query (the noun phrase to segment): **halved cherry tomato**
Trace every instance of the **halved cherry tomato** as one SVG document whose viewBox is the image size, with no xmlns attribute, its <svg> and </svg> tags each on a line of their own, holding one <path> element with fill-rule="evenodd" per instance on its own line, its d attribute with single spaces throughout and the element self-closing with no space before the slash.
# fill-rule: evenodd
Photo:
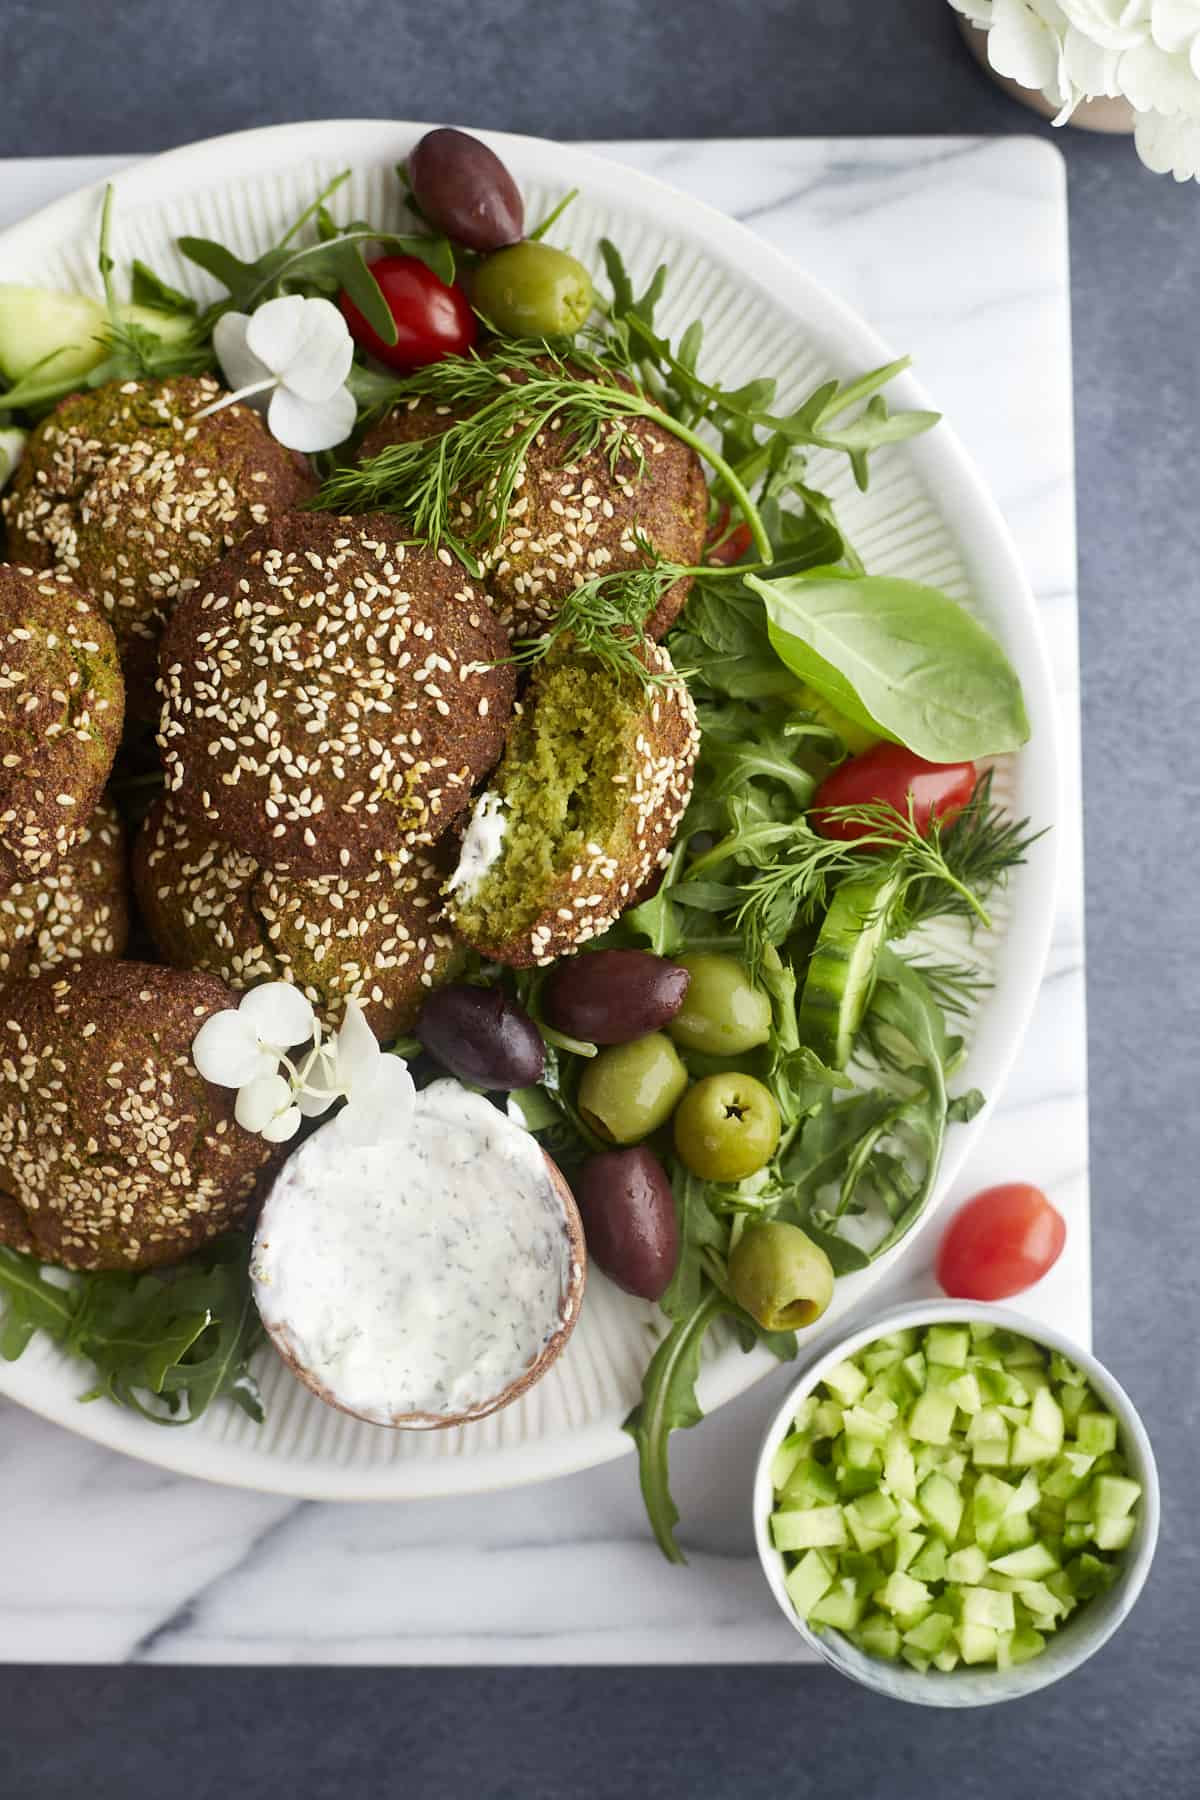
<svg viewBox="0 0 1200 1800">
<path fill-rule="evenodd" d="M 921 836 L 928 836 L 931 818 L 935 816 L 943 826 L 953 821 L 967 805 L 976 784 L 976 767 L 971 761 L 942 765 L 927 762 L 901 745 L 883 741 L 842 764 L 822 781 L 814 796 L 811 815 L 814 827 L 824 837 L 849 841 L 869 835 L 874 828 L 868 824 L 832 817 L 827 809 L 885 803 L 907 818 L 911 794 L 914 825 Z"/>
<path fill-rule="evenodd" d="M 711 564 L 730 565 L 740 561 L 753 542 L 750 527 L 743 521 L 730 530 L 729 525 L 731 508 L 727 502 L 722 502 L 715 520 L 707 532 L 705 561 Z"/>
<path fill-rule="evenodd" d="M 1067 1227 L 1062 1216 L 1039 1188 L 1023 1183 L 1009 1183 L 986 1189 L 965 1203 L 954 1216 L 941 1239 L 936 1266 L 937 1280 L 947 1295 L 957 1298 L 995 1302 L 1021 1292 L 1041 1279 L 1056 1262 L 1064 1246 Z"/>
<path fill-rule="evenodd" d="M 382 362 L 405 371 L 422 366 L 452 354 L 464 354 L 475 344 L 479 322 L 461 288 L 445 284 L 420 258 L 401 255 L 382 257 L 368 265 L 380 288 L 397 328 L 397 343 L 389 345 L 380 338 L 344 290 L 339 296 L 339 305 L 356 341 Z"/>
</svg>

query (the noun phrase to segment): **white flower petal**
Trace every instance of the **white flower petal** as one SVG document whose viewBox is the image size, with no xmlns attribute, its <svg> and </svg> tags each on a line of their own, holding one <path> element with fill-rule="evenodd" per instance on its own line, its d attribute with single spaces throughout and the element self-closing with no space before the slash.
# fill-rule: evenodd
<svg viewBox="0 0 1200 1800">
<path fill-rule="evenodd" d="M 237 391 L 266 379 L 272 372 L 249 347 L 247 339 L 251 320 L 250 315 L 230 311 L 220 317 L 213 330 L 213 347 L 230 391 Z M 253 397 L 265 406 L 266 399 L 264 395 Z"/>
<path fill-rule="evenodd" d="M 267 1142 L 276 1143 L 286 1142 L 295 1135 L 301 1122 L 301 1114 L 298 1107 L 293 1106 L 278 1116 L 269 1124 L 263 1128 L 260 1134 Z"/>
<path fill-rule="evenodd" d="M 1123 53 L 1119 61 L 1118 78 L 1121 89 L 1138 112 L 1170 115 L 1181 112 L 1191 114 L 1200 109 L 1200 92 L 1188 55 L 1171 56 L 1147 42 L 1140 47 Z"/>
<path fill-rule="evenodd" d="M 1060 81 L 1061 38 L 1025 0 L 995 0 L 992 25 L 988 38 L 988 57 L 993 69 L 1025 87 L 1041 90 L 1060 103 L 1067 98 Z"/>
<path fill-rule="evenodd" d="M 353 997 L 346 1002 L 343 1020 L 334 1042 L 336 1065 L 336 1083 L 340 1091 L 348 1095 L 352 1094 L 357 1086 L 364 1085 L 373 1075 L 382 1055 L 378 1041 L 367 1022 L 361 1004 Z"/>
<path fill-rule="evenodd" d="M 241 1015 L 240 1010 L 226 1009 L 211 1015 L 200 1028 L 192 1044 L 192 1060 L 201 1076 L 217 1085 L 240 1088 L 243 1084 L 276 1072 L 277 1058 L 261 1050 L 255 1033 Z"/>
<path fill-rule="evenodd" d="M 1200 34 L 1200 0 L 1153 0 L 1151 11 L 1151 30 L 1154 43 L 1165 52 L 1172 54 L 1188 50 Z"/>
<path fill-rule="evenodd" d="M 235 1108 L 235 1120 L 245 1130 L 256 1133 L 263 1132 L 267 1126 L 293 1104 L 292 1090 L 289 1082 L 277 1073 L 253 1080 L 239 1088 Z"/>
<path fill-rule="evenodd" d="M 248 321 L 246 339 L 248 349 L 270 373 L 282 376 L 301 351 L 308 332 L 307 309 L 311 303 L 301 295 L 287 295 L 269 301 L 258 307 Z"/>
<path fill-rule="evenodd" d="M 1120 57 L 1118 51 L 1098 46 L 1072 25 L 1067 32 L 1064 44 L 1063 65 L 1067 80 L 1085 96 L 1117 96 L 1120 92 L 1117 76 Z"/>
<path fill-rule="evenodd" d="M 261 1042 L 285 1049 L 307 1042 L 314 1037 L 315 1019 L 312 1005 L 304 994 L 291 983 L 276 981 L 262 984 L 248 991 L 239 1004 L 238 1015 Z"/>
<path fill-rule="evenodd" d="M 1119 50 L 1134 47 L 1148 37 L 1150 29 L 1151 0 L 1056 0 L 1067 21 L 1099 48 Z"/>
<path fill-rule="evenodd" d="M 284 385 L 305 401 L 320 402 L 331 398 L 344 386 L 353 360 L 353 341 L 343 315 L 331 301 L 320 298 L 307 300 L 305 320 L 306 335 L 288 364 L 280 370 Z"/>
<path fill-rule="evenodd" d="M 952 6 L 972 24 L 979 28 L 987 30 L 992 21 L 993 11 L 992 0 L 951 0 Z"/>
<path fill-rule="evenodd" d="M 296 1101 L 305 1117 L 318 1117 L 327 1111 L 339 1093 L 335 1045 L 330 1043 L 323 1046 L 311 1062 L 306 1061 L 305 1086 L 296 1092 Z"/>
<path fill-rule="evenodd" d="M 328 399 L 318 402 L 304 401 L 282 385 L 272 393 L 268 410 L 268 424 L 273 436 L 286 447 L 308 454 L 334 447 L 344 442 L 353 429 L 357 415 L 356 404 L 349 390 L 343 387 Z"/>
<path fill-rule="evenodd" d="M 336 1124 L 347 1141 L 359 1145 L 377 1145 L 402 1139 L 408 1134 L 415 1102 L 415 1087 L 406 1065 L 400 1057 L 384 1055 L 369 1080 L 356 1086 L 345 1108 L 337 1117 Z"/>
<path fill-rule="evenodd" d="M 1171 173 L 1178 182 L 1200 178 L 1200 120 L 1178 116 L 1167 118 L 1153 112 L 1137 118 L 1135 130 L 1135 144 L 1142 162 L 1156 173 Z"/>
<path fill-rule="evenodd" d="M 15 427 L 0 430 L 0 491 L 6 486 L 22 460 L 29 434 L 25 431 Z"/>
</svg>

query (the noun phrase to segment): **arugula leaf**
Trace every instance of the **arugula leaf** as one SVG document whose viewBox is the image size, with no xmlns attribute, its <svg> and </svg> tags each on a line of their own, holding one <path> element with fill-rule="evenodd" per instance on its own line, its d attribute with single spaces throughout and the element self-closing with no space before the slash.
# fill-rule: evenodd
<svg viewBox="0 0 1200 1800">
<path fill-rule="evenodd" d="M 675 1430 L 691 1428 L 703 1417 L 695 1390 L 700 1368 L 703 1343 L 711 1324 L 734 1306 L 719 1289 L 711 1285 L 692 1310 L 677 1318 L 660 1342 L 644 1374 L 642 1398 L 623 1423 L 637 1447 L 641 1488 L 649 1520 L 658 1544 L 669 1561 L 680 1564 L 686 1560 L 674 1535 L 680 1514 L 670 1491 L 668 1452 L 669 1435 Z"/>
<path fill-rule="evenodd" d="M 961 606 L 937 589 L 890 577 L 860 576 L 830 567 L 773 581 L 749 574 L 746 584 L 762 596 L 768 613 L 771 642 L 785 664 L 849 717 L 898 741 L 930 761 L 946 763 L 1014 750 L 1027 740 L 1030 729 L 1017 676 L 998 641 Z"/>
<path fill-rule="evenodd" d="M 0 1353 L 7 1361 L 18 1358 L 39 1330 L 54 1340 L 66 1353 L 92 1365 L 96 1379 L 82 1400 L 104 1397 L 160 1424 L 181 1425 L 196 1421 L 218 1397 L 230 1398 L 253 1418 L 262 1420 L 261 1400 L 248 1362 L 262 1335 L 252 1296 L 249 1274 L 249 1238 L 238 1232 L 215 1241 L 177 1270 L 145 1273 L 104 1272 L 67 1277 L 51 1276 L 37 1259 L 0 1247 L 0 1298 L 4 1306 L 0 1337 Z"/>
<path fill-rule="evenodd" d="M 170 316 L 194 316 L 198 310 L 197 302 L 169 284 L 139 259 L 134 259 L 131 266 L 131 299 L 133 303 Z"/>
</svg>

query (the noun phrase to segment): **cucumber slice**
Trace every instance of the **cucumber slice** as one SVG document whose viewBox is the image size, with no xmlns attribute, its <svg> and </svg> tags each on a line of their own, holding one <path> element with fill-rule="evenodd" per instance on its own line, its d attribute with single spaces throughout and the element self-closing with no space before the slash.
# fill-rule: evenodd
<svg viewBox="0 0 1200 1800">
<path fill-rule="evenodd" d="M 841 1069 L 850 1061 L 855 1039 L 870 1001 L 880 952 L 886 944 L 892 907 L 900 885 L 894 873 L 848 880 L 836 890 L 811 955 L 796 1017 L 800 1038 L 829 1067 Z"/>
<path fill-rule="evenodd" d="M 835 1578 L 831 1565 L 815 1549 L 809 1551 L 786 1576 L 784 1586 L 800 1618 L 807 1618 L 812 1608 L 831 1588 Z"/>
<path fill-rule="evenodd" d="M 782 1551 L 798 1551 L 812 1548 L 841 1547 L 847 1543 L 846 1527 L 840 1506 L 827 1506 L 778 1512 L 773 1515 L 772 1528 L 775 1546 Z"/>
<path fill-rule="evenodd" d="M 80 378 L 101 361 L 105 353 L 100 340 L 106 330 L 107 318 L 103 305 L 90 297 L 14 284 L 0 284 L 0 373 L 13 384 L 36 367 L 48 380 Z"/>
</svg>

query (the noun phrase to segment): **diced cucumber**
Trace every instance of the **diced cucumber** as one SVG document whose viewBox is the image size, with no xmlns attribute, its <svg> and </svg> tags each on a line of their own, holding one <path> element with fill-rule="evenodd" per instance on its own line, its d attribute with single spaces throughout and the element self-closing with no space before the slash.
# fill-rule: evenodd
<svg viewBox="0 0 1200 1800">
<path fill-rule="evenodd" d="M 775 1453 L 771 1468 L 771 1482 L 776 1492 L 785 1488 L 796 1466 L 808 1453 L 810 1441 L 807 1433 L 795 1432 L 783 1440 Z"/>
<path fill-rule="evenodd" d="M 969 1328 L 956 1326 L 934 1324 L 929 1327 L 926 1337 L 925 1352 L 928 1361 L 962 1370 L 966 1368 L 970 1339 Z"/>
<path fill-rule="evenodd" d="M 1076 1447 L 1083 1453 L 1096 1456 L 1115 1450 L 1117 1443 L 1117 1420 L 1110 1414 L 1090 1411 L 1080 1413 L 1076 1423 Z"/>
<path fill-rule="evenodd" d="M 1030 1431 L 1053 1445 L 1055 1455 L 1061 1450 L 1064 1436 L 1064 1419 L 1062 1410 L 1047 1386 L 1036 1390 L 1033 1395 L 1030 1418 Z"/>
<path fill-rule="evenodd" d="M 946 1577 L 947 1553 L 945 1544 L 937 1538 L 928 1541 L 924 1547 L 909 1566 L 908 1571 L 913 1577 L 927 1583 L 943 1581 Z"/>
<path fill-rule="evenodd" d="M 1123 1550 L 1132 1540 L 1136 1526 L 1136 1520 L 1131 1516 L 1121 1518 L 1102 1517 L 1095 1524 L 1093 1535 L 1094 1542 L 1099 1549 L 1110 1551 Z"/>
<path fill-rule="evenodd" d="M 916 1401 L 909 1416 L 908 1427 L 910 1435 L 914 1440 L 940 1445 L 950 1442 L 956 1409 L 955 1399 L 944 1389 L 926 1389 Z"/>
<path fill-rule="evenodd" d="M 989 1566 L 998 1572 L 1023 1581 L 1036 1581 L 1057 1570 L 1059 1566 L 1059 1560 L 1043 1542 L 1037 1543 L 990 1560 Z"/>
<path fill-rule="evenodd" d="M 971 1665 L 995 1661 L 997 1656 L 998 1636 L 997 1632 L 986 1625 L 974 1625 L 963 1622 L 955 1628 L 955 1638 L 958 1643 L 964 1663 Z"/>
<path fill-rule="evenodd" d="M 933 1472 L 923 1481 L 918 1491 L 917 1502 L 921 1514 L 946 1542 L 952 1543 L 957 1536 L 965 1505 L 960 1490 L 941 1472 Z"/>
<path fill-rule="evenodd" d="M 798 1551 L 812 1548 L 843 1547 L 847 1542 L 847 1531 L 841 1508 L 836 1505 L 776 1512 L 772 1517 L 772 1530 L 775 1547 L 782 1551 Z"/>
<path fill-rule="evenodd" d="M 833 1586 L 834 1574 L 831 1566 L 817 1550 L 810 1550 L 787 1574 L 784 1585 L 798 1616 L 806 1619 L 812 1607 Z"/>
<path fill-rule="evenodd" d="M 808 1616 L 809 1623 L 813 1625 L 825 1625 L 843 1631 L 849 1631 L 859 1624 L 867 1603 L 857 1592 L 852 1581 L 844 1581 L 833 1586 L 810 1610 Z"/>
<path fill-rule="evenodd" d="M 976 1585 L 963 1589 L 961 1596 L 962 1619 L 964 1624 L 989 1627 L 998 1632 L 1009 1632 L 1016 1628 L 1012 1595 Z"/>
<path fill-rule="evenodd" d="M 1140 1497 L 1142 1490 L 1139 1483 L 1131 1479 L 1102 1474 L 1095 1479 L 1092 1489 L 1093 1516 L 1098 1520 L 1105 1517 L 1123 1518 L 1130 1512 Z"/>
<path fill-rule="evenodd" d="M 905 1632 L 903 1639 L 904 1644 L 931 1658 L 944 1649 L 951 1639 L 954 1631 L 954 1620 L 944 1613 L 932 1612 L 915 1626 Z"/>
<path fill-rule="evenodd" d="M 848 1063 L 873 990 L 879 956 L 887 940 L 892 908 L 900 888 L 900 878 L 892 871 L 846 880 L 835 891 L 810 958 L 796 1017 L 800 1039 L 830 1067 L 841 1069 Z"/>
<path fill-rule="evenodd" d="M 895 1623 L 882 1614 L 874 1613 L 863 1621 L 856 1634 L 857 1643 L 866 1653 L 888 1660 L 896 1660 L 900 1650 L 900 1632 Z"/>
<path fill-rule="evenodd" d="M 847 1360 L 838 1364 L 823 1377 L 824 1385 L 845 1405 L 850 1405 L 859 1400 L 869 1386 L 867 1376 L 853 1363 Z"/>
<path fill-rule="evenodd" d="M 1077 1369 L 1005 1329 L 937 1325 L 883 1339 L 838 1366 L 797 1412 L 794 1430 L 775 1453 L 772 1531 L 779 1549 L 795 1564 L 785 1577 L 792 1602 L 819 1630 L 842 1630 L 865 1651 L 924 1670 L 985 1665 L 1014 1666 L 1042 1650 L 1047 1637 L 1116 1578 L 1118 1557 L 1135 1535 L 1141 1490 L 1117 1448 L 1118 1428 Z"/>
<path fill-rule="evenodd" d="M 976 1585 L 982 1582 L 987 1572 L 987 1559 L 982 1549 L 975 1543 L 951 1553 L 947 1559 L 946 1576 L 947 1580 L 957 1585 Z"/>
<path fill-rule="evenodd" d="M 931 1607 L 931 1597 L 925 1584 L 903 1572 L 898 1571 L 893 1573 L 875 1596 L 876 1604 L 900 1618 L 917 1620 L 927 1614 Z"/>
</svg>

